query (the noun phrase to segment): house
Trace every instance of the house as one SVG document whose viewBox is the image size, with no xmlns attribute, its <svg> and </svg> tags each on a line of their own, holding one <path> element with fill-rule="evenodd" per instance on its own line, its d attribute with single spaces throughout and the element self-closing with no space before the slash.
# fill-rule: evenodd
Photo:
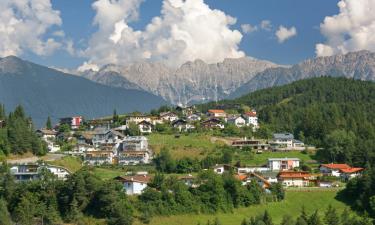
<svg viewBox="0 0 375 225">
<path fill-rule="evenodd" d="M 34 164 L 23 164 L 19 165 L 14 165 L 10 167 L 10 173 L 14 176 L 16 181 L 25 181 L 36 180 L 40 178 L 40 175 L 44 168 L 45 169 L 46 169 L 57 177 L 57 179 L 65 180 L 70 173 L 70 171 L 63 167 L 51 165 L 47 165 L 43 164 L 44 165 Z"/>
<path fill-rule="evenodd" d="M 93 134 L 92 139 L 92 143 L 94 146 L 98 146 L 104 144 L 113 143 L 117 143 L 122 140 L 125 136 L 121 132 L 114 130 L 110 130 L 106 128 L 97 128 L 91 133 Z"/>
<path fill-rule="evenodd" d="M 351 168 L 347 169 L 342 169 L 340 170 L 341 176 L 342 179 L 346 181 L 347 181 L 353 178 L 357 177 L 361 175 L 364 169 L 365 168 Z"/>
<path fill-rule="evenodd" d="M 303 142 L 298 140 L 294 139 L 294 135 L 290 133 L 277 133 L 273 134 L 273 139 L 271 143 L 270 143 L 272 148 L 276 150 L 282 151 L 282 150 L 286 151 L 293 150 L 298 150 L 300 151 L 305 150 L 305 146 Z"/>
<path fill-rule="evenodd" d="M 83 120 L 82 116 L 73 116 L 75 117 L 71 117 L 61 118 L 60 121 L 60 125 L 65 124 L 69 125 L 72 130 L 78 129 L 81 125 L 83 121 Z"/>
<path fill-rule="evenodd" d="M 272 171 L 273 171 L 292 170 L 300 166 L 300 159 L 296 158 L 269 158 L 268 161 L 268 168 Z"/>
<path fill-rule="evenodd" d="M 237 127 L 242 127 L 246 126 L 246 120 L 241 116 L 235 116 L 231 117 L 227 119 L 227 123 L 235 125 Z"/>
<path fill-rule="evenodd" d="M 278 179 L 280 183 L 284 186 L 289 187 L 305 187 L 314 186 L 316 185 L 318 181 L 316 176 L 311 174 L 307 172 L 297 171 L 299 172 L 293 171 L 283 171 L 278 174 Z"/>
<path fill-rule="evenodd" d="M 142 193 L 147 186 L 147 184 L 151 181 L 151 177 L 149 175 L 145 174 L 144 175 L 124 176 L 119 176 L 114 179 L 124 184 L 123 185 L 123 187 L 127 195 L 138 195 L 142 194 Z"/>
<path fill-rule="evenodd" d="M 190 174 L 189 174 L 186 176 L 179 177 L 179 180 L 183 182 L 183 183 L 189 187 L 198 187 L 196 186 L 198 185 L 194 184 L 195 180 L 195 177 Z"/>
<path fill-rule="evenodd" d="M 37 130 L 36 132 L 39 137 L 47 143 L 47 147 L 49 152 L 55 152 L 60 151 L 60 146 L 55 143 L 56 138 L 57 134 L 57 132 L 53 130 L 43 129 L 39 129 L 41 130 Z"/>
<path fill-rule="evenodd" d="M 146 164 L 150 163 L 152 156 L 152 152 L 148 147 L 148 141 L 146 137 L 142 136 L 134 136 L 132 137 L 125 137 L 122 143 L 121 143 L 117 152 L 117 160 L 118 164 L 123 165 L 129 165 Z"/>
<path fill-rule="evenodd" d="M 187 121 L 192 122 L 200 121 L 201 120 L 201 116 L 197 114 L 192 114 L 188 116 L 187 117 Z"/>
<path fill-rule="evenodd" d="M 94 151 L 86 151 L 84 154 L 84 162 L 91 165 L 114 164 L 114 155 L 113 151 L 103 150 L 96 150 Z"/>
<path fill-rule="evenodd" d="M 152 133 L 152 126 L 153 126 L 150 122 L 143 120 L 145 121 L 142 121 L 139 123 L 138 124 L 139 129 L 140 133 L 144 134 L 147 133 Z"/>
<path fill-rule="evenodd" d="M 190 130 L 195 129 L 194 125 L 189 124 L 188 122 L 182 119 L 179 119 L 175 121 L 172 124 L 172 126 L 178 130 L 180 132 L 186 132 Z"/>
<path fill-rule="evenodd" d="M 258 118 L 257 113 L 254 109 L 253 111 L 247 112 L 243 114 L 243 118 L 245 119 L 247 127 L 248 126 L 252 126 L 253 128 L 253 130 L 255 130 L 259 128 Z"/>
<path fill-rule="evenodd" d="M 147 116 L 143 115 L 134 115 L 132 116 L 127 116 L 126 119 L 126 126 L 130 127 L 129 126 L 129 124 L 134 123 L 134 124 L 138 124 L 142 122 L 143 121 L 145 121 L 151 123 L 151 118 Z"/>
<path fill-rule="evenodd" d="M 211 109 L 209 110 L 208 111 L 208 116 L 214 118 L 226 118 L 227 116 L 226 112 L 224 110 L 218 109 Z"/>
<path fill-rule="evenodd" d="M 162 114 L 161 112 L 159 116 L 162 120 L 166 121 L 171 122 L 175 121 L 179 119 L 177 115 L 178 114 L 176 114 L 172 112 L 162 112 Z"/>
<path fill-rule="evenodd" d="M 330 164 L 323 164 L 319 166 L 320 171 L 323 175 L 330 176 L 340 177 L 341 175 L 341 170 L 347 170 L 352 168 L 349 165 L 345 164 L 336 164 L 332 163 Z"/>
<path fill-rule="evenodd" d="M 237 170 L 238 173 L 241 174 L 253 173 L 256 172 L 261 173 L 270 171 L 271 170 L 267 167 L 238 167 Z"/>
<path fill-rule="evenodd" d="M 224 174 L 222 173 L 227 172 L 231 170 L 232 168 L 232 166 L 225 164 L 217 164 L 213 167 L 213 171 L 218 174 Z"/>
<path fill-rule="evenodd" d="M 164 123 L 164 119 L 163 121 L 160 117 L 154 116 L 155 117 L 150 117 L 151 119 L 152 126 L 153 124 L 154 126 L 158 124 L 163 124 Z"/>
<path fill-rule="evenodd" d="M 271 183 L 266 180 L 265 178 L 258 174 L 254 173 L 250 173 L 248 174 L 239 174 L 235 175 L 236 178 L 241 181 L 244 186 L 249 184 L 253 181 L 257 182 L 262 188 L 267 189 L 271 186 Z"/>
<path fill-rule="evenodd" d="M 209 119 L 205 121 L 201 122 L 201 126 L 204 128 L 209 129 L 224 129 L 225 126 L 224 125 L 220 120 L 215 118 L 210 118 L 212 119 Z"/>
<path fill-rule="evenodd" d="M 246 138 L 242 139 L 235 140 L 232 142 L 232 146 L 235 147 L 241 148 L 245 147 L 249 147 L 255 150 L 264 151 L 266 151 L 270 149 L 270 145 L 265 141 L 263 140 L 249 139 Z"/>
</svg>

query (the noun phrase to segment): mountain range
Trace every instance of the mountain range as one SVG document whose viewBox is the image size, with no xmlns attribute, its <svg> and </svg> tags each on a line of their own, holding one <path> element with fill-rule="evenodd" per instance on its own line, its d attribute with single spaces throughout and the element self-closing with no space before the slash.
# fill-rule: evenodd
<svg viewBox="0 0 375 225">
<path fill-rule="evenodd" d="M 129 89 L 143 90 L 159 96 L 173 104 L 190 105 L 196 103 L 211 101 L 216 101 L 221 99 L 238 97 L 244 94 L 261 89 L 290 83 L 294 81 L 314 77 L 326 76 L 343 77 L 364 80 L 375 81 L 375 53 L 367 51 L 360 51 L 341 55 L 313 58 L 292 66 L 278 65 L 274 63 L 249 57 L 234 59 L 225 59 L 222 63 L 208 64 L 199 59 L 192 62 L 188 62 L 176 69 L 170 68 L 161 63 L 143 62 L 125 66 L 113 65 L 107 65 L 101 68 L 98 72 L 88 71 L 81 74 L 81 76 L 99 83 L 111 86 Z"/>
<path fill-rule="evenodd" d="M 119 112 L 144 111 L 148 111 L 161 105 L 167 104 L 162 98 L 140 90 L 129 90 L 122 88 L 115 88 L 96 83 L 81 77 L 63 73 L 59 71 L 45 67 L 11 56 L 0 59 L 0 103 L 4 104 L 8 110 L 12 110 L 19 104 L 24 107 L 28 115 L 30 115 L 37 127 L 43 126 L 49 115 L 55 122 L 62 117 L 81 115 L 88 119 L 95 118 L 106 115 L 111 115 L 115 109 Z"/>
</svg>

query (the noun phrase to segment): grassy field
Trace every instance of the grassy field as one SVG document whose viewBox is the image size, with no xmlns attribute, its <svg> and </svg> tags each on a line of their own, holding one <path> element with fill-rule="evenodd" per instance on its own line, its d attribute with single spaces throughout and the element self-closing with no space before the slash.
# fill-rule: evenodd
<svg viewBox="0 0 375 225">
<path fill-rule="evenodd" d="M 70 156 L 66 156 L 62 158 L 61 159 L 49 162 L 51 164 L 61 166 L 66 168 L 70 171 L 74 173 L 75 172 L 82 168 L 82 162 L 79 158 Z"/>
<path fill-rule="evenodd" d="M 214 149 L 219 143 L 213 143 L 210 139 L 211 137 L 206 135 L 196 134 L 181 135 L 178 139 L 173 135 L 157 134 L 153 134 L 148 136 L 149 140 L 149 144 L 157 155 L 163 147 L 167 147 L 171 152 L 172 156 L 176 159 L 183 158 L 181 157 L 201 158 Z"/>
<path fill-rule="evenodd" d="M 272 216 L 274 223 L 280 223 L 283 215 L 288 214 L 294 217 L 298 216 L 303 205 L 308 213 L 312 213 L 317 208 L 322 215 L 325 210 L 330 204 L 338 210 L 340 214 L 346 208 L 345 204 L 336 200 L 335 197 L 337 192 L 333 190 L 330 191 L 326 189 L 304 192 L 300 191 L 287 191 L 286 196 L 286 200 L 278 203 L 271 203 L 249 207 L 247 208 L 235 209 L 233 213 L 221 213 L 214 215 L 184 215 L 164 217 L 156 217 L 152 219 L 150 224 L 155 225 L 195 225 L 199 222 L 202 224 L 206 224 L 207 220 L 213 221 L 216 217 L 219 219 L 222 225 L 240 225 L 243 219 L 258 215 L 258 214 L 263 213 L 266 208 Z M 138 220 L 134 225 L 142 225 Z"/>
<path fill-rule="evenodd" d="M 264 152 L 261 154 L 253 154 L 249 152 L 242 152 L 239 149 L 238 154 L 235 154 L 234 159 L 234 161 L 242 161 L 240 162 L 249 166 L 259 166 L 267 164 L 268 157 L 269 158 L 286 158 L 284 157 L 293 158 L 298 158 L 308 163 L 309 162 L 313 161 L 312 157 L 314 156 L 310 154 L 304 154 L 300 152 Z"/>
</svg>

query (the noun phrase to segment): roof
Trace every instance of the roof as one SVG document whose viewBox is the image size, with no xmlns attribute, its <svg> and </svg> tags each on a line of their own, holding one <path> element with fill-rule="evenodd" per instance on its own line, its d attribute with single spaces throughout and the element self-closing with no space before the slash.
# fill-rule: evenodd
<svg viewBox="0 0 375 225">
<path fill-rule="evenodd" d="M 339 170 L 343 173 L 349 173 L 347 174 L 352 173 L 356 173 L 361 171 L 365 169 L 363 168 L 350 168 L 348 169 L 341 169 Z"/>
<path fill-rule="evenodd" d="M 245 115 L 249 117 L 257 117 L 257 115 L 256 111 L 249 111 L 251 112 L 246 112 Z"/>
<path fill-rule="evenodd" d="M 290 133 L 274 133 L 273 136 L 274 139 L 294 139 L 294 135 Z"/>
<path fill-rule="evenodd" d="M 300 159 L 298 158 L 269 158 L 268 161 L 280 161 L 289 160 L 300 161 Z"/>
<path fill-rule="evenodd" d="M 341 170 L 344 169 L 350 169 L 351 167 L 349 165 L 345 164 L 336 164 L 332 163 L 330 164 L 323 164 L 319 167 L 323 167 L 321 166 L 331 169 Z"/>
<path fill-rule="evenodd" d="M 285 179 L 290 178 L 297 178 L 308 179 L 311 175 L 311 174 L 307 172 L 303 172 L 299 171 L 300 172 L 290 171 L 283 171 L 278 174 L 278 177 Z"/>
<path fill-rule="evenodd" d="M 41 129 L 37 131 L 41 132 L 42 134 L 49 135 L 55 135 L 58 133 L 56 131 L 47 129 Z"/>
<path fill-rule="evenodd" d="M 246 180 L 248 176 L 244 174 L 239 174 L 235 175 L 235 178 L 241 181 L 242 181 Z"/>
<path fill-rule="evenodd" d="M 145 183 L 149 183 L 151 179 L 151 177 L 147 175 L 136 175 L 132 176 L 119 176 L 114 179 L 117 180 L 118 180 L 126 182 L 132 182 Z"/>
<path fill-rule="evenodd" d="M 212 109 L 208 110 L 208 112 L 213 113 L 225 113 L 225 111 L 224 110 L 216 109 Z"/>
<path fill-rule="evenodd" d="M 145 120 L 142 121 L 137 124 L 140 125 L 141 124 L 146 125 L 144 124 L 151 126 L 153 125 L 149 122 Z"/>
</svg>

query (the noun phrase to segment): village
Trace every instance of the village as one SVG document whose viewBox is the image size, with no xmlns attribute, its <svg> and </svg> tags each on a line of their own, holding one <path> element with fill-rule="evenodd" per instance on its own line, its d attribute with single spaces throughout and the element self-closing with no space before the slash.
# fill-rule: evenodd
<svg viewBox="0 0 375 225">
<path fill-rule="evenodd" d="M 56 126 L 37 130 L 39 137 L 45 141 L 51 154 L 57 153 L 81 159 L 83 165 L 92 167 L 113 166 L 130 167 L 140 165 L 152 165 L 156 154 L 149 144 L 149 135 L 169 129 L 174 138 L 178 139 L 186 133 L 193 132 L 215 131 L 220 132 L 228 126 L 239 128 L 246 128 L 250 132 L 256 132 L 260 127 L 257 112 L 252 110 L 239 114 L 230 114 L 222 109 L 210 109 L 205 113 L 200 112 L 194 107 L 183 108 L 179 107 L 170 111 L 161 112 L 157 115 L 131 114 L 120 119 L 116 113 L 111 117 L 93 120 L 85 120 L 80 116 L 62 118 Z M 305 169 L 301 158 L 288 157 L 288 153 L 314 151 L 316 150 L 314 146 L 310 146 L 295 138 L 293 134 L 286 132 L 282 133 L 273 133 L 271 139 L 257 139 L 252 136 L 248 137 L 226 137 L 228 147 L 241 151 L 250 150 L 255 156 L 267 153 L 285 153 L 285 158 L 271 157 L 262 162 L 262 166 L 226 164 L 218 164 L 202 170 L 211 170 L 217 174 L 232 173 L 244 186 L 254 181 L 266 190 L 270 188 L 272 184 L 279 183 L 285 188 L 329 188 L 342 187 L 345 182 L 362 174 L 365 168 L 356 168 L 346 164 L 324 163 L 314 162 L 312 168 Z M 28 164 L 15 164 L 10 166 L 10 171 L 18 182 L 24 182 L 39 179 L 43 171 L 47 170 L 58 178 L 64 180 L 72 173 L 69 169 L 44 162 Z M 128 172 L 112 179 L 122 183 L 125 192 L 129 195 L 138 195 L 142 193 L 155 176 L 154 172 L 140 170 L 133 172 Z M 187 174 L 181 174 L 178 178 L 190 188 L 198 187 L 194 173 Z"/>
</svg>

